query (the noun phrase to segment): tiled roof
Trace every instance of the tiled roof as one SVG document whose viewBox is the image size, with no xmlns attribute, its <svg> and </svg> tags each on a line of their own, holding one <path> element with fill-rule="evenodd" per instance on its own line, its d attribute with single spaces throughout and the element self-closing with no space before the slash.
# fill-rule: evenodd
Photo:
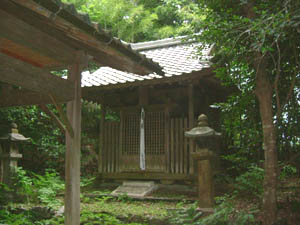
<svg viewBox="0 0 300 225">
<path fill-rule="evenodd" d="M 201 56 L 196 54 L 198 43 L 192 42 L 182 42 L 180 38 L 170 38 L 162 40 L 132 44 L 131 45 L 132 49 L 139 51 L 142 54 L 156 62 L 162 67 L 166 77 L 171 78 L 190 74 L 194 71 L 201 71 L 202 69 L 210 67 L 210 49 L 206 48 L 202 50 Z M 82 74 L 82 83 L 83 87 L 102 86 L 111 86 L 119 84 L 143 82 L 143 81 L 163 78 L 162 76 L 155 74 L 151 74 L 144 76 L 140 76 L 135 74 L 123 72 L 107 67 L 102 67 L 90 75 L 89 71 Z"/>
</svg>

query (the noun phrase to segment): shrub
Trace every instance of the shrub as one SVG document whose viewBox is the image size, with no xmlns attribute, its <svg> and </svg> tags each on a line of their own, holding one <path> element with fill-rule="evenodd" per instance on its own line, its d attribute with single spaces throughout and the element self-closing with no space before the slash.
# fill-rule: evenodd
<svg viewBox="0 0 300 225">
<path fill-rule="evenodd" d="M 236 187 L 236 194 L 240 194 L 245 195 L 258 197 L 258 198 L 262 195 L 263 191 L 263 189 L 264 169 L 261 168 L 255 165 L 252 165 L 247 172 L 243 173 L 243 174 L 236 178 L 235 189 Z"/>
</svg>

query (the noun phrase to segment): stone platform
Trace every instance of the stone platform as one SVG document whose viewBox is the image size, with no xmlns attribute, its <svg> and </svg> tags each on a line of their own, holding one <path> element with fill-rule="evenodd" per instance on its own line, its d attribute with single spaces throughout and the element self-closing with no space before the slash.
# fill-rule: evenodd
<svg viewBox="0 0 300 225">
<path fill-rule="evenodd" d="M 125 182 L 111 193 L 114 196 L 122 195 L 125 194 L 130 197 L 141 198 L 145 197 L 146 196 L 157 189 L 159 187 L 152 181 L 147 181 L 149 182 L 143 181 L 125 181 Z"/>
</svg>

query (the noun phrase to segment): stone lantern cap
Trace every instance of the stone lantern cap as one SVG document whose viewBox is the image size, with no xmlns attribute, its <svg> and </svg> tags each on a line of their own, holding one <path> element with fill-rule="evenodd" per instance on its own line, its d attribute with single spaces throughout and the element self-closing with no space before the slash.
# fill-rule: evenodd
<svg viewBox="0 0 300 225">
<path fill-rule="evenodd" d="M 206 115 L 202 114 L 198 116 L 198 126 L 194 128 L 193 127 L 190 131 L 186 131 L 185 134 L 185 136 L 189 138 L 195 138 L 195 139 L 203 137 L 220 137 L 221 135 L 222 134 L 215 131 L 215 130 L 208 126 L 208 119 Z"/>
<path fill-rule="evenodd" d="M 15 123 L 11 123 L 10 130 L 6 133 L 0 136 L 0 141 L 8 141 L 17 142 L 26 141 L 30 139 L 25 137 L 21 134 L 20 135 L 17 128 L 17 124 Z"/>
</svg>

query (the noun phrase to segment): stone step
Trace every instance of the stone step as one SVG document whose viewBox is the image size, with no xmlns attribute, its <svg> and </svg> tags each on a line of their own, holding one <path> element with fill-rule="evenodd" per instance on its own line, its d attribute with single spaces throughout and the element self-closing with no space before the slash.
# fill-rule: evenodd
<svg viewBox="0 0 300 225">
<path fill-rule="evenodd" d="M 152 181 L 148 182 L 140 181 L 125 181 L 125 182 L 111 193 L 114 196 L 124 195 L 125 194 L 130 197 L 141 198 L 145 197 L 158 188 L 158 186 Z"/>
</svg>

